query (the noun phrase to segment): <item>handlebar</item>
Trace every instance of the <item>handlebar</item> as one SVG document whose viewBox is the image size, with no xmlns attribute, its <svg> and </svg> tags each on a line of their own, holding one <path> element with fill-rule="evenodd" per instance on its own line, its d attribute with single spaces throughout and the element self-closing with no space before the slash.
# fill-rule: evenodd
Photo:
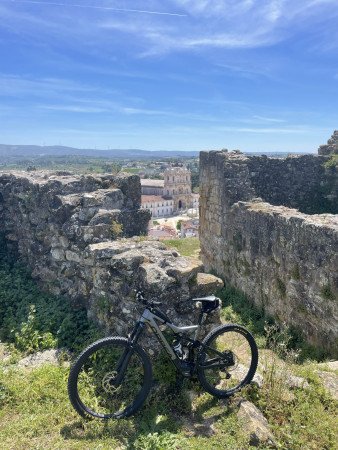
<svg viewBox="0 0 338 450">
<path fill-rule="evenodd" d="M 140 302 L 144 303 L 145 299 L 144 294 L 145 293 L 141 291 L 137 291 L 136 294 L 136 300 Z"/>
<path fill-rule="evenodd" d="M 137 291 L 136 294 L 136 300 L 141 303 L 147 306 L 152 307 L 159 306 L 163 303 L 162 302 L 152 301 L 146 299 L 143 291 Z"/>
</svg>

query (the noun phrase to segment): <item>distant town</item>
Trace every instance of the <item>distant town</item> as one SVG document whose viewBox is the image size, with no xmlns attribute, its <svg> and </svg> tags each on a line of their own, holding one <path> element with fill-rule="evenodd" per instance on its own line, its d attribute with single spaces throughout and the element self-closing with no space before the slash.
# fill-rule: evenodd
<svg viewBox="0 0 338 450">
<path fill-rule="evenodd" d="M 190 237 L 198 237 L 199 219 L 199 194 L 196 192 L 192 192 L 191 171 L 185 167 L 181 162 L 174 165 L 167 166 L 163 174 L 163 179 L 151 179 L 143 178 L 144 174 L 140 174 L 141 178 L 141 207 L 150 211 L 152 215 L 152 219 L 150 223 L 148 234 L 163 239 L 179 237 L 181 238 Z M 199 188 L 195 186 L 195 191 Z"/>
<path fill-rule="evenodd" d="M 134 149 L 113 149 L 109 150 L 89 149 L 82 149 L 60 146 L 11 145 L 0 144 L 0 170 L 22 170 L 26 171 L 45 170 L 61 171 L 66 170 L 76 173 L 91 174 L 109 173 L 116 174 L 123 172 L 138 175 L 141 180 L 141 208 L 149 210 L 151 214 L 148 229 L 148 235 L 164 240 L 173 239 L 198 238 L 199 222 L 199 153 L 195 151 L 188 152 L 178 151 L 149 151 Z M 280 158 L 285 157 L 287 153 L 266 153 L 266 155 Z"/>
<path fill-rule="evenodd" d="M 170 157 L 164 152 L 147 152 L 126 150 L 125 158 L 121 158 L 121 151 L 116 153 L 117 157 L 113 157 L 114 151 L 97 151 L 99 156 L 95 152 L 59 147 L 43 149 L 45 147 L 31 146 L 0 146 L 0 170 L 22 170 L 26 171 L 45 170 L 61 171 L 66 170 L 76 173 L 91 174 L 107 173 L 116 174 L 123 172 L 138 175 L 141 180 L 141 208 L 149 210 L 151 214 L 148 229 L 148 235 L 161 239 L 171 239 L 198 238 L 199 220 L 199 159 L 196 152 L 178 153 L 172 152 Z"/>
</svg>

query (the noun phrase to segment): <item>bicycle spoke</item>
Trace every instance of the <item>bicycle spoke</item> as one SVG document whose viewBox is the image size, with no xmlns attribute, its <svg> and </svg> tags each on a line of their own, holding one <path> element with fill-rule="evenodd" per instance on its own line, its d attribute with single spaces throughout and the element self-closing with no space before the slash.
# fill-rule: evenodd
<svg viewBox="0 0 338 450">
<path fill-rule="evenodd" d="M 206 389 L 214 395 L 223 396 L 229 395 L 237 390 L 251 379 L 256 368 L 257 362 L 257 348 L 251 335 L 244 328 L 229 325 L 220 328 L 208 336 L 203 343 L 198 369 L 199 377 L 202 384 Z"/>
<path fill-rule="evenodd" d="M 115 338 L 108 339 L 107 341 L 98 342 L 84 352 L 75 364 L 71 371 L 69 383 L 70 398 L 74 407 L 80 414 L 84 413 L 99 417 L 117 417 L 130 415 L 131 411 L 138 408 L 144 401 L 149 391 L 151 384 L 151 368 L 149 358 L 138 351 L 129 349 L 127 340 Z"/>
</svg>

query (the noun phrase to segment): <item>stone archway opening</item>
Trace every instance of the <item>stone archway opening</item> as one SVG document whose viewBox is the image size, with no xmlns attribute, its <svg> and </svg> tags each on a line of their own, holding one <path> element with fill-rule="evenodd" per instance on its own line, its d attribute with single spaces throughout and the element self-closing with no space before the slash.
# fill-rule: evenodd
<svg viewBox="0 0 338 450">
<path fill-rule="evenodd" d="M 181 200 L 179 200 L 178 204 L 178 208 L 181 209 L 182 209 L 183 205 Z"/>
</svg>

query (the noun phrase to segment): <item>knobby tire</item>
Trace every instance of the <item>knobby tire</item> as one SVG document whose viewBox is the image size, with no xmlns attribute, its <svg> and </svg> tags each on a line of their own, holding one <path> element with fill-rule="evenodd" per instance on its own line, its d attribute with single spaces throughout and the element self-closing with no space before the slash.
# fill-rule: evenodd
<svg viewBox="0 0 338 450">
<path fill-rule="evenodd" d="M 122 337 L 108 337 L 95 342 L 85 349 L 78 357 L 71 368 L 68 381 L 68 392 L 70 401 L 75 410 L 83 417 L 88 418 L 92 417 L 104 419 L 129 417 L 139 410 L 148 396 L 152 383 L 152 367 L 148 354 L 138 345 L 133 345 L 130 359 L 123 380 L 117 388 L 113 382 L 117 374 L 116 370 L 117 362 L 123 359 L 124 352 L 131 347 L 127 339 Z"/>
</svg>

